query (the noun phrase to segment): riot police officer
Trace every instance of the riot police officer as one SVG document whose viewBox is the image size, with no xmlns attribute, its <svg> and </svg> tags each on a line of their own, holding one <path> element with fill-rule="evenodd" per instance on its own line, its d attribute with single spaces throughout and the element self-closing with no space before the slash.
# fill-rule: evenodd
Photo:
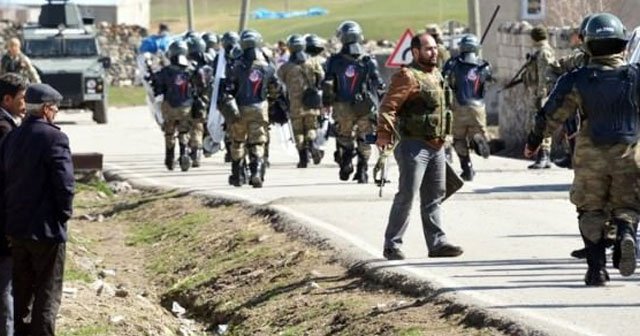
<svg viewBox="0 0 640 336">
<path fill-rule="evenodd" d="M 379 101 L 379 97 L 385 86 L 379 73 L 377 63 L 371 56 L 366 54 L 362 45 L 363 33 L 359 24 L 353 21 L 345 21 L 337 28 L 337 36 L 342 44 L 341 50 L 336 54 L 331 55 L 327 62 L 327 68 L 323 85 L 323 98 L 326 104 L 333 107 L 334 118 L 337 124 L 336 131 L 336 139 L 337 149 L 334 155 L 335 161 L 340 165 L 339 178 L 344 181 L 348 180 L 353 172 L 352 160 L 356 152 L 358 157 L 357 169 L 354 179 L 361 183 L 368 183 L 368 163 L 371 153 L 371 146 L 366 141 L 367 136 L 373 133 Z"/>
<path fill-rule="evenodd" d="M 585 276 L 585 283 L 589 286 L 603 286 L 610 280 L 606 269 L 606 256 L 605 252 L 607 223 L 617 226 L 617 234 L 613 257 L 613 265 L 618 268 L 622 276 L 630 276 L 635 272 L 636 264 L 635 238 L 640 211 L 638 168 L 640 161 L 640 148 L 637 144 L 640 136 L 640 120 L 637 109 L 640 99 L 637 93 L 640 88 L 640 71 L 637 64 L 626 64 L 623 55 L 627 40 L 625 28 L 619 18 L 609 13 L 600 13 L 592 16 L 585 29 L 585 45 L 591 57 L 588 64 L 561 77 L 556 84 L 549 98 L 537 115 L 535 126 L 529 135 L 524 155 L 528 157 L 534 156 L 545 136 L 549 136 L 562 123 L 578 111 L 582 116 L 582 126 L 577 136 L 573 163 L 575 176 L 569 199 L 577 206 L 580 231 L 586 249 L 588 269 Z"/>
<path fill-rule="evenodd" d="M 225 83 L 225 92 L 236 100 L 238 108 L 237 119 L 230 124 L 232 141 L 231 152 L 232 160 L 232 176 L 234 180 L 239 178 L 242 161 L 247 153 L 249 157 L 249 167 L 251 175 L 249 181 L 254 188 L 262 187 L 266 168 L 264 163 L 265 145 L 268 140 L 268 98 L 274 99 L 280 89 L 280 84 L 275 74 L 275 67 L 268 60 L 262 51 L 262 35 L 254 30 L 245 30 L 240 37 L 240 43 L 242 50 L 242 55 L 229 70 L 228 79 Z"/>
<path fill-rule="evenodd" d="M 155 77 L 154 86 L 154 91 L 156 95 L 164 94 L 164 98 L 161 107 L 164 122 L 163 126 L 166 147 L 165 162 L 166 168 L 173 171 L 175 162 L 175 153 L 176 131 L 178 136 L 181 170 L 185 171 L 189 169 L 191 165 L 187 146 L 189 141 L 190 119 L 191 108 L 193 103 L 193 88 L 191 82 L 193 71 L 187 59 L 188 48 L 186 42 L 181 39 L 172 43 L 169 47 L 167 54 L 170 64 L 161 69 Z"/>
<path fill-rule="evenodd" d="M 213 68 L 209 65 L 211 61 L 207 59 L 205 51 L 206 45 L 203 39 L 194 34 L 190 34 L 185 40 L 188 48 L 188 57 L 194 70 L 194 74 L 192 78 L 192 82 L 194 97 L 190 116 L 191 118 L 189 148 L 190 146 L 190 158 L 192 163 L 192 167 L 199 167 L 203 152 L 203 141 L 205 130 L 205 122 L 210 101 L 211 88 L 213 77 Z"/>
<path fill-rule="evenodd" d="M 289 99 L 291 120 L 294 138 L 299 154 L 298 168 L 307 168 L 310 154 L 314 156 L 314 163 L 318 164 L 320 160 L 318 152 L 314 150 L 313 143 L 317 137 L 318 118 L 322 104 L 321 94 L 319 88 L 321 81 L 324 77 L 324 72 L 320 64 L 310 58 L 304 51 L 306 44 L 305 40 L 301 35 L 293 34 L 287 40 L 287 47 L 290 52 L 290 58 L 277 71 L 278 77 L 286 87 L 286 91 Z"/>
<path fill-rule="evenodd" d="M 230 72 L 236 60 L 241 56 L 242 52 L 239 44 L 240 40 L 239 34 L 234 31 L 229 31 L 224 33 L 220 40 L 221 40 L 221 46 L 224 52 L 225 53 L 217 53 L 213 61 L 214 75 L 215 76 L 220 55 L 224 55 L 226 62 L 224 78 Z M 225 119 L 225 135 L 224 140 L 226 151 L 224 159 L 225 162 L 232 162 L 231 155 L 231 129 L 230 125 L 234 116 L 222 114 Z M 218 101 L 230 100 L 221 96 Z M 221 112 L 228 111 L 233 111 L 233 107 L 232 109 L 221 110 Z M 223 95 L 224 91 L 220 90 L 219 94 Z M 245 181 L 243 177 L 239 182 Z M 223 78 L 222 83 L 226 82 Z"/>
<path fill-rule="evenodd" d="M 485 83 L 491 79 L 491 69 L 489 63 L 478 57 L 479 42 L 476 36 L 472 34 L 466 34 L 459 42 L 459 55 L 449 60 L 444 67 L 443 73 L 455 95 L 453 102 L 453 145 L 459 157 L 462 170 L 461 177 L 467 181 L 472 181 L 475 174 L 469 153 L 470 146 L 480 155 L 485 158 L 489 158 L 490 152 L 486 134 L 486 117 L 484 97 L 485 91 Z"/>
<path fill-rule="evenodd" d="M 201 37 L 205 44 L 205 54 L 208 61 L 212 64 L 218 51 L 220 47 L 220 42 L 219 37 L 215 33 L 209 32 L 204 32 Z"/>
</svg>

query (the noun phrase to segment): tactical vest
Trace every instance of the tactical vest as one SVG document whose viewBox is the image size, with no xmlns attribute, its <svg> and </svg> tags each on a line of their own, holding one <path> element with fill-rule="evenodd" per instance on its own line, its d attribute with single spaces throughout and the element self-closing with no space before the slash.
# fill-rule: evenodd
<svg viewBox="0 0 640 336">
<path fill-rule="evenodd" d="M 193 102 L 193 89 L 191 79 L 192 74 L 189 69 L 175 65 L 171 65 L 164 69 L 163 70 L 164 76 L 163 80 L 165 84 L 166 92 L 164 92 L 164 100 L 168 102 L 173 107 L 182 107 L 191 106 Z"/>
<path fill-rule="evenodd" d="M 237 72 L 235 77 L 237 81 L 237 91 L 235 95 L 238 105 L 239 106 L 244 106 L 255 105 L 264 102 L 267 97 L 268 84 L 272 79 L 275 74 L 275 70 L 269 63 L 261 61 L 255 61 L 248 65 L 243 62 L 237 65 L 237 68 L 232 71 Z"/>
<path fill-rule="evenodd" d="M 603 70 L 584 67 L 575 72 L 575 86 L 580 95 L 582 102 L 582 110 L 588 121 L 588 130 L 591 140 L 597 145 L 628 144 L 636 143 L 639 139 L 640 123 L 638 104 L 640 84 L 639 83 L 640 71 L 636 65 L 626 65 L 612 70 Z"/>
<path fill-rule="evenodd" d="M 484 85 L 487 79 L 486 68 L 489 63 L 484 62 L 479 65 L 467 63 L 460 60 L 456 60 L 452 68 L 451 74 L 454 78 L 455 86 L 455 94 L 457 103 L 463 106 L 467 106 L 472 105 L 477 106 L 484 105 Z"/>
<path fill-rule="evenodd" d="M 337 54 L 332 57 L 330 61 L 330 71 L 337 81 L 334 83 L 335 91 L 335 100 L 339 102 L 356 103 L 363 101 L 365 92 L 367 91 L 366 84 L 368 73 L 368 67 L 359 59 L 354 59 L 341 54 Z"/>
<path fill-rule="evenodd" d="M 4 55 L 1 60 L 1 66 L 4 73 L 21 73 L 24 69 L 23 70 L 23 65 L 21 61 L 21 57 L 17 57 L 14 61 L 9 55 Z"/>
<path fill-rule="evenodd" d="M 408 66 L 409 73 L 418 83 L 420 88 L 419 93 L 406 100 L 400 108 L 398 112 L 399 119 L 398 124 L 400 135 L 404 138 L 409 138 L 426 140 L 430 140 L 438 138 L 443 138 L 450 133 L 452 121 L 452 116 L 451 112 L 446 110 L 444 87 L 444 80 L 440 77 L 434 86 L 434 80 L 429 78 L 430 74 L 425 73 L 410 66 Z"/>
</svg>

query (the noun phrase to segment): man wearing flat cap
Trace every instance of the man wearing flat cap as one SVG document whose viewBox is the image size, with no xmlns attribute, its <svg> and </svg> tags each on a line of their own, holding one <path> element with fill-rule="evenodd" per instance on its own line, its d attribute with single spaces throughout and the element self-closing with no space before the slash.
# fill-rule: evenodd
<svg viewBox="0 0 640 336">
<path fill-rule="evenodd" d="M 53 122 L 58 111 L 57 105 L 62 99 L 61 94 L 47 84 L 33 84 L 28 87 L 25 95 L 27 115 L 20 127 L 8 134 L 0 146 L 0 220 L 11 243 L 11 250 L 14 260 L 13 278 L 15 329 L 16 335 L 54 335 L 56 318 L 61 300 L 67 231 L 66 222 L 71 217 L 74 188 L 74 181 L 72 161 L 68 138 Z M 31 317 L 30 325 L 24 321 L 30 313 Z"/>
</svg>

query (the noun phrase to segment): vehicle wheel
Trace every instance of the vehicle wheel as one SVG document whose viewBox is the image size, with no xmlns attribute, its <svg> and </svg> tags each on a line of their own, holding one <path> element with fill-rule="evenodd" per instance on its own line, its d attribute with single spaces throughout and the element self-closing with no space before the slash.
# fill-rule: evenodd
<svg viewBox="0 0 640 336">
<path fill-rule="evenodd" d="M 107 115 L 107 111 L 108 109 L 106 100 L 102 100 L 104 101 L 99 101 L 95 102 L 93 109 L 93 120 L 99 124 L 106 124 L 108 120 Z"/>
</svg>

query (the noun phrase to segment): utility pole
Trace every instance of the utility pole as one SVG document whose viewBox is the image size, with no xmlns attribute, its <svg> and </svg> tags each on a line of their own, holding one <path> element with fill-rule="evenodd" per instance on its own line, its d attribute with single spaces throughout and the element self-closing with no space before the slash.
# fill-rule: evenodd
<svg viewBox="0 0 640 336">
<path fill-rule="evenodd" d="M 479 37 L 482 32 L 480 24 L 479 0 L 468 0 L 468 20 L 470 29 L 473 34 Z"/>
<path fill-rule="evenodd" d="M 250 0 L 242 0 L 242 5 L 241 9 L 240 22 L 239 31 L 241 32 L 246 29 L 246 27 L 248 19 L 248 13 L 250 4 Z"/>
<path fill-rule="evenodd" d="M 187 0 L 187 4 L 188 28 L 189 31 L 194 31 L 193 8 L 193 0 Z"/>
</svg>

